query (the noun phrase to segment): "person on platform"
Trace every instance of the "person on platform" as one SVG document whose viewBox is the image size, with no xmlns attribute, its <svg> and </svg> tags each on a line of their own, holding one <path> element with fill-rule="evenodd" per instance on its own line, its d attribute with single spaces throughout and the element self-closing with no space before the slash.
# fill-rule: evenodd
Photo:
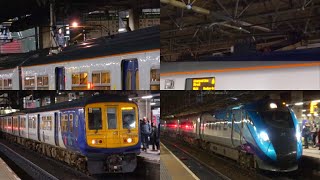
<svg viewBox="0 0 320 180">
<path fill-rule="evenodd" d="M 152 121 L 151 125 L 151 129 L 150 138 L 153 152 L 154 150 L 155 152 L 155 148 L 157 139 L 158 132 L 157 128 Z M 159 150 L 158 148 L 157 146 L 157 150 Z"/>
<path fill-rule="evenodd" d="M 308 142 L 310 134 L 309 126 L 307 125 L 305 125 L 302 131 L 302 135 L 304 138 L 304 145 L 307 150 L 308 147 Z"/>
<path fill-rule="evenodd" d="M 145 118 L 141 124 L 140 123 L 141 128 L 140 126 L 141 132 L 141 139 L 143 147 L 142 150 L 147 151 L 148 143 L 148 137 L 150 134 L 150 130 L 146 119 Z"/>
<path fill-rule="evenodd" d="M 313 147 L 316 147 L 316 138 L 318 134 L 318 130 L 317 126 L 315 122 L 313 122 L 311 126 L 311 133 L 312 139 Z"/>
</svg>

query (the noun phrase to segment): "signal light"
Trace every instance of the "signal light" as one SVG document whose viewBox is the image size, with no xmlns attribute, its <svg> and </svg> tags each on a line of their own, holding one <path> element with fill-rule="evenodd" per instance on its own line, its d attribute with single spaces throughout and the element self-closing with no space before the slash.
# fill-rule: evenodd
<svg viewBox="0 0 320 180">
<path fill-rule="evenodd" d="M 93 89 L 93 84 L 90 82 L 88 82 L 87 85 L 87 89 Z"/>
</svg>

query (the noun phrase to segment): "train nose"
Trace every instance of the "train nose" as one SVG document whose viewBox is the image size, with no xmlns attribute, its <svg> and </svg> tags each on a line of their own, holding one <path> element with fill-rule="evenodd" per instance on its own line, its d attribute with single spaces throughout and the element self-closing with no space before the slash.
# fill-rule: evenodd
<svg viewBox="0 0 320 180">
<path fill-rule="evenodd" d="M 281 167 L 286 168 L 291 166 L 297 163 L 297 140 L 295 136 L 295 132 L 294 129 L 273 129 L 270 134 L 271 134 L 270 140 L 273 145 L 277 157 L 276 159 L 276 163 Z"/>
</svg>

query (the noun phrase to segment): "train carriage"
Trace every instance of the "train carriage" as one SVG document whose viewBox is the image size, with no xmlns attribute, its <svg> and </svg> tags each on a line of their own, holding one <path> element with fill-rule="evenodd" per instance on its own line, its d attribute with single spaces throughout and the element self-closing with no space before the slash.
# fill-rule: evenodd
<svg viewBox="0 0 320 180">
<path fill-rule="evenodd" d="M 87 89 L 104 90 L 160 90 L 160 58 L 159 27 L 156 26 L 113 36 L 89 40 L 79 44 L 67 47 L 59 54 L 48 56 L 48 50 L 43 50 L 15 56 L 5 56 L 0 58 L 0 65 L 2 68 L 0 71 L 0 89 L 25 90 L 83 90 Z"/>
<path fill-rule="evenodd" d="M 140 153 L 139 123 L 138 120 L 138 106 L 126 97 L 99 95 L 74 101 L 61 103 L 24 111 L 24 114 L 12 115 L 1 117 L 1 124 L 8 124 L 2 131 L 7 133 L 7 136 L 16 138 L 8 138 L 44 154 L 50 157 L 63 161 L 84 171 L 88 171 L 90 174 L 128 172 L 133 172 L 137 165 L 136 155 Z M 18 133 L 14 133 L 15 127 Z"/>
</svg>

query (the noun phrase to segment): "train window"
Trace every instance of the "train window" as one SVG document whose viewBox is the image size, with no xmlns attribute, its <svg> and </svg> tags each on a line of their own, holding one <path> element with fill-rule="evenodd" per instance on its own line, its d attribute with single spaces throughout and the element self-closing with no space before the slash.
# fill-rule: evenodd
<svg viewBox="0 0 320 180">
<path fill-rule="evenodd" d="M 68 119 L 68 115 L 62 115 L 61 118 L 61 131 L 63 132 L 67 132 L 67 125 Z"/>
<path fill-rule="evenodd" d="M 75 127 L 78 127 L 78 115 L 75 115 Z"/>
<path fill-rule="evenodd" d="M 88 122 L 89 130 L 97 130 L 102 129 L 102 119 L 101 108 L 89 108 L 88 115 Z"/>
<path fill-rule="evenodd" d="M 75 90 L 82 90 L 87 89 L 88 77 L 88 73 L 84 72 L 82 73 L 76 73 L 72 74 L 72 87 L 73 85 L 72 89 Z"/>
<path fill-rule="evenodd" d="M 10 79 L 4 79 L 3 83 L 4 87 L 4 89 L 12 89 L 12 80 Z"/>
<path fill-rule="evenodd" d="M 20 119 L 20 126 L 21 128 L 25 128 L 26 126 L 26 118 L 22 117 Z"/>
<path fill-rule="evenodd" d="M 73 114 L 69 114 L 69 128 L 70 132 L 73 132 Z"/>
<path fill-rule="evenodd" d="M 110 72 L 93 72 L 92 75 L 92 81 L 94 85 L 93 89 L 96 90 L 110 90 L 111 86 L 110 81 L 111 77 L 110 79 Z"/>
<path fill-rule="evenodd" d="M 122 117 L 123 129 L 132 129 L 136 127 L 135 116 L 135 109 L 132 107 L 123 107 L 122 110 Z"/>
<path fill-rule="evenodd" d="M 29 90 L 35 89 L 35 77 L 33 76 L 26 76 L 24 80 L 24 89 Z"/>
<path fill-rule="evenodd" d="M 160 69 L 151 69 L 150 74 L 150 90 L 160 90 Z"/>
<path fill-rule="evenodd" d="M 128 90 L 131 90 L 132 89 L 131 82 L 131 78 L 132 74 L 131 71 L 128 71 L 127 73 L 126 82 L 126 86 Z"/>
<path fill-rule="evenodd" d="M 38 76 L 37 79 L 37 89 L 40 90 L 47 90 L 49 89 L 48 82 L 48 76 Z"/>
<path fill-rule="evenodd" d="M 116 129 L 117 127 L 117 118 L 116 114 L 117 110 L 118 109 L 109 107 L 107 109 L 107 119 L 108 129 Z"/>
<path fill-rule="evenodd" d="M 0 89 L 2 89 L 2 86 L 3 82 L 2 84 L 3 80 L 1 78 L 0 80 Z"/>
</svg>

